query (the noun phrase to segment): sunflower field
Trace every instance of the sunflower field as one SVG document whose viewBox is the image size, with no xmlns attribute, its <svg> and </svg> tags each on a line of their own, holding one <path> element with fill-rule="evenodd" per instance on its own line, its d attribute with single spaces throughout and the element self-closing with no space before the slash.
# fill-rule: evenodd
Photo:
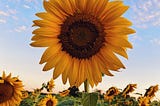
<svg viewBox="0 0 160 106">
<path fill-rule="evenodd" d="M 43 5 L 44 11 L 34 14 L 39 18 L 32 21 L 34 29 L 33 29 L 29 47 L 37 47 L 45 49 L 40 59 L 39 63 L 44 65 L 42 70 L 46 72 L 52 69 L 53 73 L 52 78 L 47 82 L 43 83 L 41 87 L 36 88 L 31 91 L 24 89 L 24 85 L 22 80 L 20 80 L 18 76 L 14 77 L 11 73 L 7 75 L 4 70 L 2 73 L 2 76 L 0 76 L 0 106 L 160 106 L 160 101 L 155 98 L 156 94 L 159 91 L 158 84 L 149 87 L 144 94 L 140 93 L 134 92 L 137 87 L 137 84 L 128 84 L 125 89 L 121 89 L 114 86 L 111 87 L 103 93 L 101 89 L 90 92 L 89 89 L 91 87 L 93 88 L 102 82 L 102 77 L 106 75 L 107 76 L 113 77 L 113 71 L 118 73 L 120 69 L 126 69 L 125 65 L 121 62 L 121 57 L 127 59 L 129 58 L 127 52 L 128 49 L 132 49 L 133 47 L 132 43 L 129 40 L 129 35 L 136 33 L 135 29 L 132 26 L 132 22 L 125 17 L 124 13 L 128 10 L 129 6 L 124 4 L 123 0 L 43 0 Z M 61 76 L 63 84 L 69 83 L 69 87 L 65 90 L 58 93 L 53 92 L 53 90 L 56 86 L 54 80 Z M 79 88 L 84 83 L 84 91 L 80 91 Z M 3 12 L 0 10 L 0 14 L 6 16 L 10 16 Z M 0 20 L 1 24 L 6 22 L 4 20 Z M 23 6 L 29 9 L 30 7 L 26 5 Z M 138 95 L 135 98 L 132 94 Z M 6 5 L 7 9 L 10 7 Z M 14 11 L 10 12 L 14 14 Z M 25 30 L 25 27 L 21 28 Z M 16 31 L 20 31 L 17 28 Z"/>
<path fill-rule="evenodd" d="M 158 85 L 152 86 L 149 87 L 144 94 L 136 93 L 139 96 L 137 98 L 129 95 L 134 92 L 134 91 L 137 87 L 137 84 L 128 84 L 124 90 L 119 89 L 115 87 L 111 87 L 104 93 L 101 92 L 101 90 L 97 90 L 93 92 L 89 93 L 85 92 L 80 92 L 78 87 L 74 86 L 70 87 L 67 89 L 56 94 L 51 91 L 55 88 L 54 80 L 52 79 L 46 83 L 43 83 L 41 87 L 37 88 L 32 91 L 28 91 L 23 89 L 22 81 L 17 77 L 12 77 L 11 74 L 7 75 L 6 75 L 4 71 L 1 78 L 0 76 L 0 94 L 1 92 L 0 99 L 0 105 L 3 106 L 160 106 L 160 101 L 154 100 L 155 94 L 158 90 Z M 46 93 L 42 93 L 45 91 L 46 89 Z"/>
</svg>

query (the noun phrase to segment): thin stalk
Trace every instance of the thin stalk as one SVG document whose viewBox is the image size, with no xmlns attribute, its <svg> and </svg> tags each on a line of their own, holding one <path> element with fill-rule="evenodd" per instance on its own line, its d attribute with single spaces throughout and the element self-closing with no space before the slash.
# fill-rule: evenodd
<svg viewBox="0 0 160 106">
<path fill-rule="evenodd" d="M 85 92 L 89 93 L 89 81 L 87 79 L 84 83 L 84 88 Z"/>
</svg>

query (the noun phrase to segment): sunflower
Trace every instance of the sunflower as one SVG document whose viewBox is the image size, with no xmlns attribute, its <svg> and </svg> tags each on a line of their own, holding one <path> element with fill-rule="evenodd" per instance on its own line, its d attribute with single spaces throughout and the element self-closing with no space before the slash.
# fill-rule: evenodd
<svg viewBox="0 0 160 106">
<path fill-rule="evenodd" d="M 23 86 L 21 81 L 16 77 L 11 77 L 11 72 L 7 77 L 4 71 L 1 78 L 0 76 L 0 106 L 14 106 L 19 104 L 21 100 L 22 96 L 22 92 L 20 91 L 23 91 Z"/>
<path fill-rule="evenodd" d="M 149 105 L 150 103 L 150 98 L 148 97 L 139 97 L 138 100 L 138 105 L 141 106 L 151 106 Z"/>
<path fill-rule="evenodd" d="M 70 90 L 69 95 L 76 97 L 78 97 L 79 88 L 75 86 L 71 86 L 73 87 L 69 87 L 68 90 Z"/>
<path fill-rule="evenodd" d="M 39 106 L 56 106 L 58 102 L 58 100 L 54 97 L 56 96 L 48 95 L 46 97 L 42 99 L 39 103 Z"/>
<path fill-rule="evenodd" d="M 150 99 L 154 97 L 156 92 L 158 91 L 158 85 L 154 85 L 156 86 L 152 86 L 147 89 L 145 94 L 144 95 L 145 97 L 149 97 Z"/>
<path fill-rule="evenodd" d="M 28 98 L 29 94 L 28 96 L 28 91 L 22 91 L 22 99 Z"/>
<path fill-rule="evenodd" d="M 61 92 L 58 94 L 62 97 L 66 97 L 65 96 L 69 95 L 70 91 L 71 90 L 65 90 Z"/>
<path fill-rule="evenodd" d="M 112 87 L 107 90 L 105 95 L 104 96 L 104 100 L 110 101 L 111 102 L 115 95 L 118 95 L 120 93 L 118 89 L 116 87 Z"/>
<path fill-rule="evenodd" d="M 117 71 L 121 68 L 126 68 L 115 54 L 118 54 L 126 58 L 128 58 L 126 51 L 127 48 L 132 48 L 131 44 L 128 40 L 128 35 L 136 32 L 129 27 L 132 23 L 121 15 L 130 7 L 124 5 L 122 1 L 113 1 L 109 2 L 108 0 L 44 0 L 43 2 L 46 12 L 37 13 L 36 15 L 42 19 L 38 20 L 34 20 L 34 25 L 39 27 L 32 32 L 34 35 L 31 40 L 32 40 L 31 46 L 36 47 L 47 47 L 41 58 L 40 64 L 46 63 L 42 71 L 47 71 L 54 68 L 53 75 L 53 79 L 55 79 L 62 74 L 62 80 L 64 84 L 69 80 L 70 86 L 80 86 L 87 79 L 92 87 L 102 81 L 102 73 L 112 77 L 114 75 L 108 70 Z"/>
<path fill-rule="evenodd" d="M 122 95 L 122 96 L 126 97 L 127 95 L 135 90 L 136 87 L 137 89 L 137 84 L 128 84 L 126 88 L 123 90 Z"/>
<path fill-rule="evenodd" d="M 52 92 L 52 90 L 54 87 L 55 86 L 53 78 L 51 78 L 51 79 L 47 84 L 47 90 L 48 92 Z"/>
</svg>

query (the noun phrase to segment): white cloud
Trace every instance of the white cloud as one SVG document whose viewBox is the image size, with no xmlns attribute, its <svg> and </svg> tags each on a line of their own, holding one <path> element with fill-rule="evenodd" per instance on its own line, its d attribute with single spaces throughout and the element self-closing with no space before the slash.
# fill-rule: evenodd
<svg viewBox="0 0 160 106">
<path fill-rule="evenodd" d="M 17 10 L 15 9 L 10 9 L 9 8 L 8 13 L 13 14 L 17 14 Z"/>
<path fill-rule="evenodd" d="M 160 45 L 160 39 L 156 38 L 154 39 L 153 40 L 152 38 L 151 43 L 158 45 Z"/>
<path fill-rule="evenodd" d="M 12 16 L 12 17 L 14 20 L 18 20 L 19 18 L 16 16 Z"/>
<path fill-rule="evenodd" d="M 0 23 L 6 23 L 6 20 L 2 19 L 0 19 Z"/>
<path fill-rule="evenodd" d="M 27 27 L 23 25 L 14 29 L 16 32 L 20 32 L 28 30 L 27 29 Z"/>
<path fill-rule="evenodd" d="M 133 11 L 133 15 L 132 19 L 136 26 L 137 27 L 141 28 L 145 28 L 155 26 L 160 26 L 160 1 L 158 0 L 144 0 L 138 1 L 133 0 L 129 1 L 132 2 L 131 8 Z"/>
<path fill-rule="evenodd" d="M 30 9 L 30 6 L 26 5 L 23 5 L 24 8 L 29 9 Z"/>
<path fill-rule="evenodd" d="M 5 12 L 0 10 L 0 15 L 5 16 L 9 16 L 9 14 Z"/>
</svg>

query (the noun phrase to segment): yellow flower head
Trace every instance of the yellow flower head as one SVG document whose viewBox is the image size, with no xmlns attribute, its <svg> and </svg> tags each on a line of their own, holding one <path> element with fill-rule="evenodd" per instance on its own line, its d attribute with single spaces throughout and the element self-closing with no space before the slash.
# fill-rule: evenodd
<svg viewBox="0 0 160 106">
<path fill-rule="evenodd" d="M 109 76 L 113 76 L 109 70 L 117 71 L 121 68 L 126 68 L 119 59 L 115 54 L 115 53 L 120 55 L 126 58 L 128 58 L 126 51 L 127 48 L 132 48 L 131 44 L 128 40 L 128 35 L 136 32 L 129 27 L 133 24 L 121 15 L 130 7 L 124 5 L 122 1 L 113 1 L 109 2 L 108 0 L 44 0 L 43 4 L 46 11 L 35 14 L 42 19 L 38 20 L 34 20 L 34 25 L 39 27 L 32 32 L 33 34 L 31 46 L 38 47 L 47 47 L 41 58 L 40 64 L 46 63 L 42 71 L 46 71 L 54 68 L 53 79 L 55 79 L 62 74 L 62 78 L 64 85 L 69 79 L 70 86 L 80 86 L 87 79 L 92 87 L 102 81 L 102 73 Z"/>
<path fill-rule="evenodd" d="M 135 90 L 136 87 L 137 89 L 137 84 L 128 84 L 126 88 L 123 90 L 122 95 L 122 96 L 126 97 L 127 95 Z"/>
<path fill-rule="evenodd" d="M 144 96 L 152 98 L 154 97 L 156 92 L 157 92 L 159 88 L 158 89 L 158 85 L 153 86 L 149 87 L 149 89 L 147 89 L 145 94 L 144 95 Z"/>
<path fill-rule="evenodd" d="M 61 92 L 58 94 L 62 97 L 66 97 L 65 96 L 69 95 L 70 91 L 71 90 L 65 90 Z"/>
<path fill-rule="evenodd" d="M 58 102 L 58 100 L 54 97 L 56 96 L 48 95 L 46 97 L 42 99 L 39 103 L 39 106 L 56 106 Z"/>
<path fill-rule="evenodd" d="M 119 88 L 113 87 L 112 87 L 107 90 L 105 95 L 104 96 L 104 100 L 111 101 L 114 97 L 114 96 L 119 94 L 120 93 L 118 89 Z"/>
<path fill-rule="evenodd" d="M 35 91 L 32 92 L 32 96 L 36 96 L 35 97 L 39 95 L 40 95 L 41 91 L 41 89 L 37 88 L 33 90 Z"/>
<path fill-rule="evenodd" d="M 150 99 L 149 97 L 148 97 L 140 97 L 139 96 L 138 101 L 139 106 L 151 106 L 149 105 Z"/>
<path fill-rule="evenodd" d="M 1 78 L 0 76 L 0 106 L 14 106 L 19 104 L 21 100 L 22 96 L 23 86 L 22 81 L 21 81 L 16 77 L 11 77 L 11 72 L 7 77 L 4 71 Z"/>
<path fill-rule="evenodd" d="M 22 99 L 29 97 L 28 96 L 28 91 L 22 91 Z"/>
<path fill-rule="evenodd" d="M 55 86 L 53 78 L 47 83 L 47 90 L 48 92 L 52 92 L 52 90 L 54 87 Z"/>
</svg>

